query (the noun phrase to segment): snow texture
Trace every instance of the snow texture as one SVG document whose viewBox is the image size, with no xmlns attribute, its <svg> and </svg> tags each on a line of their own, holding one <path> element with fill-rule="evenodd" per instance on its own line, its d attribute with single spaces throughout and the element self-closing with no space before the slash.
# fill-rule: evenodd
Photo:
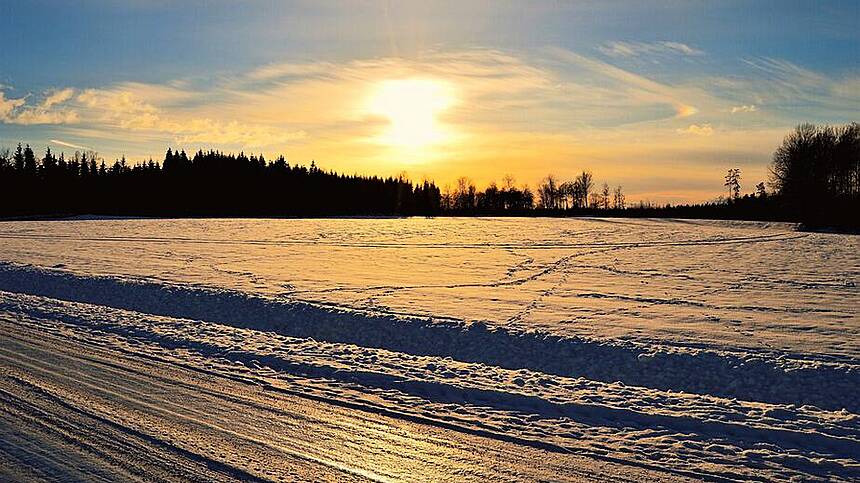
<svg viewBox="0 0 860 483">
<path fill-rule="evenodd" d="M 22 324 L 115 346 L 141 357 L 158 357 L 314 397 L 552 451 L 577 453 L 703 479 L 763 479 L 850 480 L 860 478 L 860 321 L 857 316 L 860 243 L 853 236 L 801 233 L 784 224 L 642 220 L 481 220 L 367 219 L 359 220 L 115 220 L 4 224 L 0 229 L 4 249 L 0 269 L 0 312 Z"/>
</svg>

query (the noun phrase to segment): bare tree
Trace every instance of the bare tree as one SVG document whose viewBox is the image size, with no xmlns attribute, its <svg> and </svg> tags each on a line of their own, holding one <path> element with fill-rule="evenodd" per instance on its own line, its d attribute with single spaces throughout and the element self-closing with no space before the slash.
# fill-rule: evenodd
<svg viewBox="0 0 860 483">
<path fill-rule="evenodd" d="M 593 177 L 591 173 L 587 171 L 583 171 L 580 175 L 578 175 L 575 181 L 577 187 L 578 207 L 587 207 L 589 196 L 593 188 Z"/>
<path fill-rule="evenodd" d="M 546 209 L 557 209 L 559 206 L 559 184 L 555 176 L 549 173 L 538 187 L 538 194 L 540 206 Z"/>
<path fill-rule="evenodd" d="M 454 197 L 450 185 L 446 184 L 440 198 L 440 207 L 444 210 L 450 210 L 454 208 Z"/>
<path fill-rule="evenodd" d="M 574 205 L 573 198 L 575 190 L 574 183 L 569 181 L 562 183 L 559 187 L 559 197 L 561 201 L 562 208 L 566 210 L 570 207 Z"/>
<path fill-rule="evenodd" d="M 613 204 L 613 208 L 617 210 L 621 210 L 625 209 L 625 197 L 623 193 L 621 185 L 619 185 L 614 189 Z"/>
<path fill-rule="evenodd" d="M 855 123 L 837 127 L 806 124 L 799 125 L 784 140 L 781 146 L 775 151 L 770 169 L 771 173 L 770 184 L 776 194 L 785 196 L 794 201 L 799 207 L 827 199 L 856 199 L 860 194 L 860 124 Z"/>
<path fill-rule="evenodd" d="M 455 209 L 462 210 L 471 210 L 475 208 L 476 194 L 476 187 L 470 179 L 465 177 L 460 177 L 457 181 L 457 187 L 454 196 L 454 203 Z"/>
<path fill-rule="evenodd" d="M 608 183 L 604 182 L 601 193 L 601 203 L 603 209 L 608 210 L 610 206 L 610 189 Z"/>
</svg>

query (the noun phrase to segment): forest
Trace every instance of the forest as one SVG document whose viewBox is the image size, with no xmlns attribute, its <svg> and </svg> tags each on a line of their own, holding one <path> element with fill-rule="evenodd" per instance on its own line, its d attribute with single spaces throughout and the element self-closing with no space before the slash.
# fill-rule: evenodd
<svg viewBox="0 0 860 483">
<path fill-rule="evenodd" d="M 545 177 L 533 191 L 528 185 L 517 186 L 513 177 L 505 176 L 501 186 L 492 183 L 481 191 L 466 177 L 459 178 L 455 186 L 441 189 L 432 181 L 413 182 L 404 176 L 386 177 L 341 174 L 320 169 L 313 161 L 309 167 L 289 164 L 283 156 L 268 162 L 262 155 L 231 154 L 201 150 L 189 157 L 184 150 L 168 149 L 162 162 L 149 160 L 131 165 L 123 158 L 108 166 L 95 152 L 76 152 L 67 158 L 65 153 L 55 154 L 49 148 L 39 158 L 29 145 L 18 144 L 15 149 L 0 149 L 0 217 L 68 216 L 77 214 L 174 217 L 291 216 L 419 215 L 618 216 L 798 221 L 810 226 L 858 227 L 860 208 L 860 123 L 839 126 L 802 124 L 789 133 L 774 153 L 768 182 L 759 182 L 752 193 L 741 195 L 741 170 L 730 168 L 724 180 L 727 196 L 702 204 L 660 206 L 644 201 L 629 203 L 621 186 L 597 185 L 591 172 L 586 170 L 566 182 L 551 174 Z"/>
<path fill-rule="evenodd" d="M 123 158 L 108 166 L 92 152 L 76 153 L 67 159 L 62 152 L 58 157 L 48 148 L 42 158 L 37 160 L 31 147 L 19 145 L 13 153 L 0 152 L 0 182 L 4 187 L 0 199 L 3 215 L 58 215 L 81 214 L 179 217 L 184 216 L 319 216 L 375 214 L 380 215 L 430 215 L 439 213 L 439 189 L 431 182 L 415 184 L 403 178 L 349 175 L 323 171 L 313 163 L 308 167 L 288 164 L 282 156 L 270 162 L 262 156 L 199 151 L 190 157 L 185 152 L 168 149 L 162 163 L 151 160 L 130 165 Z"/>
</svg>

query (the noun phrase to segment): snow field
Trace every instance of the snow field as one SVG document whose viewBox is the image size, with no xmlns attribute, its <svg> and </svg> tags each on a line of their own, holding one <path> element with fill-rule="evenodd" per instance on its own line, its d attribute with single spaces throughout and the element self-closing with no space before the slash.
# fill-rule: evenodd
<svg viewBox="0 0 860 483">
<path fill-rule="evenodd" d="M 860 480 L 860 243 L 855 236 L 800 233 L 784 224 L 659 220 L 365 219 L 355 220 L 103 220 L 0 223 L 0 317 L 30 331 L 46 331 L 71 340 L 117 349 L 132 358 L 156 359 L 286 393 L 550 451 L 581 454 L 700 479 L 839 481 Z"/>
</svg>

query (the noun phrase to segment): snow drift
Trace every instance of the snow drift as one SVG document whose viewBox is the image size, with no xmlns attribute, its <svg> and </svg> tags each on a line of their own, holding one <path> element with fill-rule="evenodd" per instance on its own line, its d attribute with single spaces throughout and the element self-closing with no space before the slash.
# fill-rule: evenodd
<svg viewBox="0 0 860 483">
<path fill-rule="evenodd" d="M 286 336 L 390 350 L 407 354 L 446 357 L 459 361 L 481 363 L 508 369 L 526 369 L 551 374 L 660 389 L 780 404 L 811 405 L 826 409 L 860 412 L 860 401 L 856 389 L 860 384 L 860 369 L 849 362 L 813 361 L 778 352 L 771 353 L 717 350 L 647 345 L 615 340 L 596 340 L 580 337 L 564 337 L 537 331 L 524 331 L 480 322 L 442 318 L 401 316 L 280 298 L 259 296 L 236 291 L 137 279 L 78 275 L 64 271 L 0 262 L 0 290 L 105 306 L 164 316 L 198 320 L 275 333 Z"/>
</svg>

